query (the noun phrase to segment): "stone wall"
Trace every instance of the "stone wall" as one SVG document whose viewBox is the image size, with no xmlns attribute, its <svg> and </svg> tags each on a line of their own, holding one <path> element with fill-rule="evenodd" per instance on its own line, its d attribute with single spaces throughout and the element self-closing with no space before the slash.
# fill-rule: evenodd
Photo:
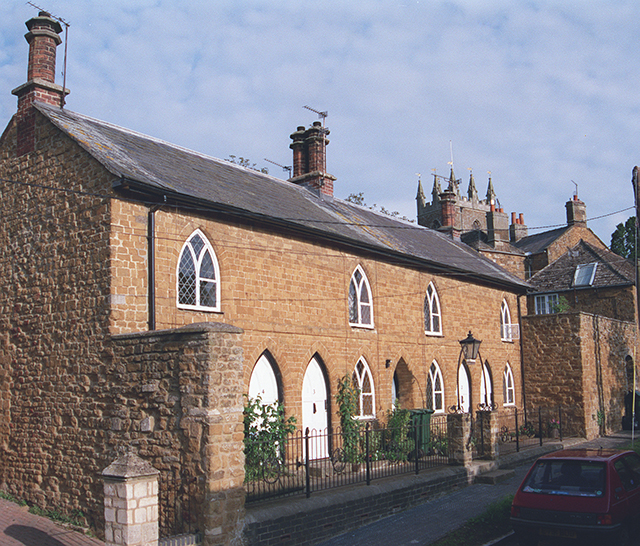
<svg viewBox="0 0 640 546">
<path fill-rule="evenodd" d="M 626 356 L 634 354 L 634 349 L 637 345 L 637 335 L 634 323 L 619 321 L 585 313 L 563 313 L 548 315 L 530 315 L 522 318 L 523 338 L 524 371 L 527 394 L 527 405 L 531 407 L 560 405 L 567 409 L 567 413 L 569 432 L 592 438 L 621 428 L 624 395 L 630 388 L 627 381 L 625 362 Z"/>
<path fill-rule="evenodd" d="M 98 394 L 105 399 L 105 442 L 111 452 L 119 446 L 135 445 L 139 456 L 160 471 L 160 498 L 166 493 L 170 476 L 179 475 L 185 483 L 197 483 L 190 500 L 192 508 L 191 521 L 192 529 L 204 530 L 206 545 L 237 543 L 244 509 L 243 401 L 241 329 L 218 323 L 193 324 L 174 330 L 119 335 L 114 337 L 112 361 L 106 366 L 111 379 Z M 176 515 L 161 504 L 161 530 L 163 537 L 173 532 L 166 522 Z"/>
<path fill-rule="evenodd" d="M 0 266 L 0 424 L 0 487 L 36 505 L 68 512 L 75 508 L 86 512 L 87 501 L 95 494 L 95 474 L 102 468 L 92 460 L 105 454 L 101 442 L 103 408 L 94 396 L 94 389 L 104 372 L 103 358 L 108 346 L 109 225 L 110 210 L 107 190 L 113 177 L 37 113 L 35 120 L 36 145 L 34 151 L 17 158 L 15 126 L 11 123 L 0 140 L 0 242 L 3 251 Z"/>
</svg>

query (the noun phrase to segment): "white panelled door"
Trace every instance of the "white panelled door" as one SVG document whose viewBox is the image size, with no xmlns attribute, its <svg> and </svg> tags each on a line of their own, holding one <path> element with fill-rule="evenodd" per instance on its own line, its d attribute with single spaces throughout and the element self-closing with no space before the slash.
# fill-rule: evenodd
<svg viewBox="0 0 640 546">
<path fill-rule="evenodd" d="M 303 433 L 308 428 L 311 436 L 316 435 L 322 435 L 322 437 L 314 439 L 310 442 L 310 459 L 326 458 L 328 455 L 328 448 L 326 435 L 328 431 L 327 390 L 325 378 L 318 360 L 314 357 L 310 362 L 304 375 L 302 391 L 302 417 Z"/>
<path fill-rule="evenodd" d="M 262 403 L 266 405 L 272 404 L 278 401 L 278 389 L 275 374 L 272 366 L 266 356 L 262 355 L 255 366 L 251 376 L 249 388 L 249 397 L 253 399 L 260 396 Z"/>
<path fill-rule="evenodd" d="M 460 364 L 458 372 L 458 403 L 461 409 L 467 414 L 470 410 L 470 383 L 468 374 L 465 366 L 461 365 Z"/>
</svg>

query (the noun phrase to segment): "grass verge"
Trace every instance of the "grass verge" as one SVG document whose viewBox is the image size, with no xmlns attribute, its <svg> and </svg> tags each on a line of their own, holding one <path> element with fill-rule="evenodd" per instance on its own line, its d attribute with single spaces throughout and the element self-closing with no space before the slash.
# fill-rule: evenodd
<svg viewBox="0 0 640 546">
<path fill-rule="evenodd" d="M 510 532 L 511 528 L 510 519 L 510 509 L 513 499 L 513 495 L 507 495 L 502 499 L 488 506 L 486 510 L 480 515 L 470 520 L 460 528 L 437 541 L 432 544 L 432 546 L 480 546 L 493 539 L 496 539 Z"/>
</svg>

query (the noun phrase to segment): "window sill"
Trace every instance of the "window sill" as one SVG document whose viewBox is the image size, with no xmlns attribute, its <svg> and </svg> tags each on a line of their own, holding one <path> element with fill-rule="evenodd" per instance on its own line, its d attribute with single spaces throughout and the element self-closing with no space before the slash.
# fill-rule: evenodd
<svg viewBox="0 0 640 546">
<path fill-rule="evenodd" d="M 444 337 L 444 334 L 441 332 L 435 332 L 425 331 L 425 335 L 429 337 Z"/>
<path fill-rule="evenodd" d="M 223 314 L 222 310 L 218 308 L 203 307 L 197 306 L 191 306 L 177 304 L 178 309 L 187 311 L 202 312 L 208 313 Z"/>
<path fill-rule="evenodd" d="M 349 327 L 350 326 L 353 328 L 368 330 L 374 330 L 376 326 L 372 325 L 368 325 L 353 323 L 349 323 Z"/>
</svg>

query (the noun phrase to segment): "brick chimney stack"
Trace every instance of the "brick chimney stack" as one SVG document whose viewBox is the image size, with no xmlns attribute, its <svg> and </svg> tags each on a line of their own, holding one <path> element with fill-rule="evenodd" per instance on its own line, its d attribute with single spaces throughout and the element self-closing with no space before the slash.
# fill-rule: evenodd
<svg viewBox="0 0 640 546">
<path fill-rule="evenodd" d="M 49 13 L 42 11 L 36 16 L 25 23 L 29 31 L 25 36 L 29 46 L 29 54 L 27 74 L 27 82 L 11 92 L 18 97 L 18 105 L 16 118 L 18 135 L 18 156 L 33 151 L 35 143 L 34 127 L 35 119 L 35 114 L 32 108 L 33 101 L 39 101 L 59 107 L 64 106 L 64 97 L 70 92 L 55 83 L 56 49 L 62 40 L 59 35 L 62 31 L 60 23 L 51 17 Z"/>
<path fill-rule="evenodd" d="M 460 239 L 460 230 L 459 226 L 456 226 L 456 203 L 457 195 L 451 185 L 439 196 L 441 208 L 442 225 L 438 230 L 447 234 L 454 239 Z"/>
<path fill-rule="evenodd" d="M 579 225 L 586 227 L 587 223 L 586 208 L 586 204 L 578 199 L 577 195 L 574 195 L 572 200 L 571 200 L 566 203 L 567 221 L 568 226 Z"/>
<path fill-rule="evenodd" d="M 303 126 L 299 126 L 296 131 L 290 136 L 292 140 L 290 147 L 293 151 L 293 176 L 289 181 L 328 196 L 333 196 L 333 183 L 337 178 L 325 172 L 326 166 L 326 147 L 330 141 L 325 137 L 330 132 L 322 127 L 321 122 L 317 121 L 308 129 Z"/>
</svg>

